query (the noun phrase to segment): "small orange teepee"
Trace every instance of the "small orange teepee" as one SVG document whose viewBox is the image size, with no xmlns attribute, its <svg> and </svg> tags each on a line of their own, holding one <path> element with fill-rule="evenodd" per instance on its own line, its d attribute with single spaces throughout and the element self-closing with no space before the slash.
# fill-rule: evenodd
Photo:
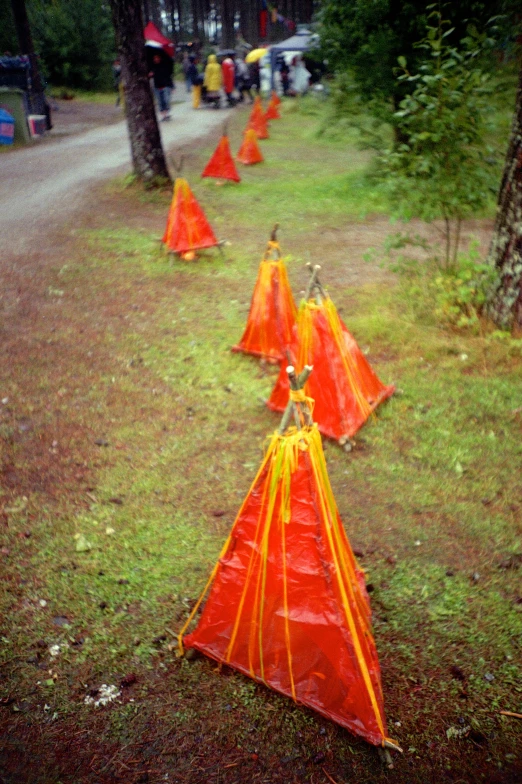
<svg viewBox="0 0 522 784">
<path fill-rule="evenodd" d="M 264 113 L 261 113 L 252 118 L 250 118 L 248 122 L 245 130 L 252 129 L 256 132 L 257 138 L 262 139 L 269 138 L 267 123 Z"/>
<path fill-rule="evenodd" d="M 227 179 L 236 182 L 240 182 L 240 177 L 238 173 L 233 159 L 231 154 L 228 136 L 223 134 L 214 152 L 206 166 L 201 176 L 204 177 L 212 177 L 220 179 Z"/>
<path fill-rule="evenodd" d="M 281 104 L 281 100 L 279 96 L 275 90 L 272 90 L 271 97 L 271 101 L 275 106 L 279 106 Z"/>
<path fill-rule="evenodd" d="M 259 116 L 263 116 L 264 113 L 263 110 L 261 97 L 259 95 L 255 97 L 253 106 L 249 117 L 249 121 L 254 119 Z"/>
<path fill-rule="evenodd" d="M 371 744 L 401 750 L 387 735 L 378 658 L 370 624 L 370 607 L 362 570 L 358 567 L 339 516 L 328 475 L 319 433 L 309 414 L 308 401 L 291 367 L 292 399 L 278 431 L 272 435 L 265 457 L 244 501 L 203 592 L 178 637 L 180 655 L 184 646 L 194 648 L 331 719 Z M 195 630 L 183 638 L 206 596 L 206 603 Z M 299 426 L 287 427 L 294 415 Z"/>
<path fill-rule="evenodd" d="M 175 181 L 173 198 L 168 216 L 166 229 L 162 240 L 169 250 L 176 252 L 186 258 L 194 258 L 194 250 L 216 246 L 219 244 L 203 211 L 194 196 L 186 180 L 178 177 Z"/>
<path fill-rule="evenodd" d="M 270 101 L 264 116 L 266 121 L 278 119 L 282 119 L 278 109 L 278 105 Z"/>
<path fill-rule="evenodd" d="M 288 280 L 286 268 L 276 236 L 278 226 L 276 223 L 259 268 L 257 280 L 255 285 L 246 327 L 240 342 L 231 350 L 251 354 L 275 361 L 282 360 L 285 355 L 285 350 L 291 340 L 297 312 Z"/>
<path fill-rule="evenodd" d="M 296 327 L 290 349 L 290 355 L 296 358 L 298 369 L 308 365 L 314 365 L 314 373 L 305 387 L 306 393 L 317 401 L 314 411 L 314 418 L 321 433 L 345 444 L 366 421 L 374 409 L 394 392 L 394 385 L 386 386 L 380 381 L 339 316 L 333 302 L 324 291 L 318 279 L 319 265 L 314 268 L 306 297 L 299 307 Z M 267 404 L 273 411 L 284 411 L 288 401 L 289 389 L 286 373 L 282 367 L 278 379 Z M 316 290 L 316 300 L 309 298 Z"/>
<path fill-rule="evenodd" d="M 247 129 L 244 135 L 243 142 L 236 156 L 236 160 L 246 165 L 255 164 L 263 161 L 264 159 L 258 145 L 256 132 L 252 129 Z"/>
</svg>

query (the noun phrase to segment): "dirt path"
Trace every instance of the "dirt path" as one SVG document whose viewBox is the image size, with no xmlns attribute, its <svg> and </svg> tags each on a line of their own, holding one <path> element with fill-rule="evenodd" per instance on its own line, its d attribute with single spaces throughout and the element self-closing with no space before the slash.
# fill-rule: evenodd
<svg viewBox="0 0 522 784">
<path fill-rule="evenodd" d="M 96 182 L 130 169 L 130 154 L 126 123 L 122 120 L 112 124 L 105 124 L 79 134 L 74 133 L 78 128 L 83 129 L 92 122 L 84 113 L 77 123 L 69 121 L 73 108 L 66 104 L 59 111 L 65 112 L 65 123 L 58 111 L 55 115 L 55 128 L 43 142 L 2 155 L 0 187 L 0 235 L 9 238 L 6 249 L 14 253 L 23 253 L 31 249 L 36 241 L 40 245 L 50 225 L 55 229 L 63 225 L 84 202 L 88 188 Z M 172 122 L 160 124 L 162 140 L 166 153 L 203 137 L 222 124 L 229 112 L 205 110 L 194 111 L 186 93 L 178 89 L 172 109 Z M 116 108 L 110 106 L 93 113 L 94 117 L 105 118 L 111 123 Z M 74 135 L 63 137 L 72 131 Z"/>
</svg>

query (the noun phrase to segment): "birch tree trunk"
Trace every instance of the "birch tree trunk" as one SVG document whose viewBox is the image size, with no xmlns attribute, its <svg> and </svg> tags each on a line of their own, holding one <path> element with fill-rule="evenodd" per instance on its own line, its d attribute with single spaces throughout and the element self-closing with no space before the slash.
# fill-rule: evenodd
<svg viewBox="0 0 522 784">
<path fill-rule="evenodd" d="M 487 308 L 488 314 L 497 325 L 503 329 L 522 328 L 522 69 L 519 78 L 515 111 L 507 154 L 499 193 L 494 231 L 489 253 L 489 262 L 496 267 L 499 276 L 499 282 L 489 301 Z"/>
<path fill-rule="evenodd" d="M 140 0 L 109 0 L 117 39 L 122 68 L 122 79 L 124 87 L 126 117 L 129 134 L 133 167 L 136 176 L 143 181 L 150 182 L 157 178 L 170 178 L 163 150 L 150 87 L 144 49 L 143 26 Z"/>
</svg>

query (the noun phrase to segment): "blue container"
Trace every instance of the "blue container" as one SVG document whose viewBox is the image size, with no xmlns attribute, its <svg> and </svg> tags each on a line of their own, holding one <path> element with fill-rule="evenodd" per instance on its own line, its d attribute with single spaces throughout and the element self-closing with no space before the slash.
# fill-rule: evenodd
<svg viewBox="0 0 522 784">
<path fill-rule="evenodd" d="M 13 144 L 14 138 L 14 128 L 15 122 L 12 115 L 4 109 L 0 108 L 0 144 Z"/>
</svg>

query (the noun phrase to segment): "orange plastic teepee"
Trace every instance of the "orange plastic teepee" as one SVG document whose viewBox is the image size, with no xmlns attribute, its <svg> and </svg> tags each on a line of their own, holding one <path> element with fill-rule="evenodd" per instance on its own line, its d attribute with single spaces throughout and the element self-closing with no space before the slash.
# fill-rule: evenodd
<svg viewBox="0 0 522 784">
<path fill-rule="evenodd" d="M 213 154 L 203 172 L 201 177 L 214 177 L 220 179 L 227 179 L 236 182 L 240 182 L 240 177 L 238 173 L 233 159 L 231 153 L 228 137 L 225 133 L 221 138 Z"/>
<path fill-rule="evenodd" d="M 263 116 L 264 113 L 263 110 L 261 97 L 259 95 L 255 97 L 253 106 L 249 118 L 249 122 L 259 116 Z"/>
<path fill-rule="evenodd" d="M 252 128 L 245 131 L 243 142 L 236 157 L 238 161 L 246 165 L 255 164 L 263 161 L 264 159 L 258 145 L 256 132 Z"/>
<path fill-rule="evenodd" d="M 281 116 L 278 109 L 278 105 L 270 101 L 264 116 L 266 121 L 270 120 L 281 119 Z"/>
<path fill-rule="evenodd" d="M 173 198 L 169 212 L 166 229 L 162 240 L 168 249 L 188 258 L 195 250 L 215 246 L 219 244 L 202 209 L 195 198 L 186 180 L 178 177 L 175 181 Z"/>
<path fill-rule="evenodd" d="M 181 654 L 184 646 L 194 648 L 331 719 L 371 743 L 400 750 L 396 743 L 387 737 L 378 659 L 370 625 L 370 608 L 362 571 L 357 565 L 341 522 L 329 480 L 319 433 L 312 421 L 300 381 L 292 375 L 293 399 L 279 429 L 271 438 L 268 450 L 205 588 L 178 638 Z M 183 637 L 208 592 L 208 597 L 195 631 Z M 301 426 L 286 428 L 291 415 L 296 415 Z"/>
<path fill-rule="evenodd" d="M 302 368 L 306 365 L 314 365 L 314 374 L 306 384 L 306 394 L 318 401 L 314 410 L 314 418 L 323 434 L 344 443 L 364 424 L 374 409 L 394 392 L 394 385 L 386 386 L 380 381 L 339 316 L 333 302 L 324 291 L 317 278 L 319 268 L 315 266 L 307 295 L 300 305 L 290 353 L 296 360 L 297 367 Z M 283 411 L 287 405 L 289 390 L 286 374 L 283 367 L 267 404 L 273 411 Z M 309 297 L 315 289 L 318 293 L 315 301 Z"/>
<path fill-rule="evenodd" d="M 278 106 L 281 104 L 281 100 L 279 96 L 275 90 L 273 90 L 271 94 L 271 102 L 275 104 L 274 105 Z"/>
<path fill-rule="evenodd" d="M 285 355 L 285 349 L 290 343 L 297 312 L 288 280 L 286 268 L 276 237 L 277 227 L 276 223 L 259 268 L 258 275 L 253 294 L 246 327 L 239 344 L 233 347 L 232 351 L 248 353 L 271 360 L 282 360 Z"/>
<path fill-rule="evenodd" d="M 253 129 L 259 139 L 264 139 L 269 138 L 267 123 L 264 113 L 260 112 L 262 113 L 255 116 L 256 117 L 251 117 L 248 122 L 245 130 Z"/>
</svg>

